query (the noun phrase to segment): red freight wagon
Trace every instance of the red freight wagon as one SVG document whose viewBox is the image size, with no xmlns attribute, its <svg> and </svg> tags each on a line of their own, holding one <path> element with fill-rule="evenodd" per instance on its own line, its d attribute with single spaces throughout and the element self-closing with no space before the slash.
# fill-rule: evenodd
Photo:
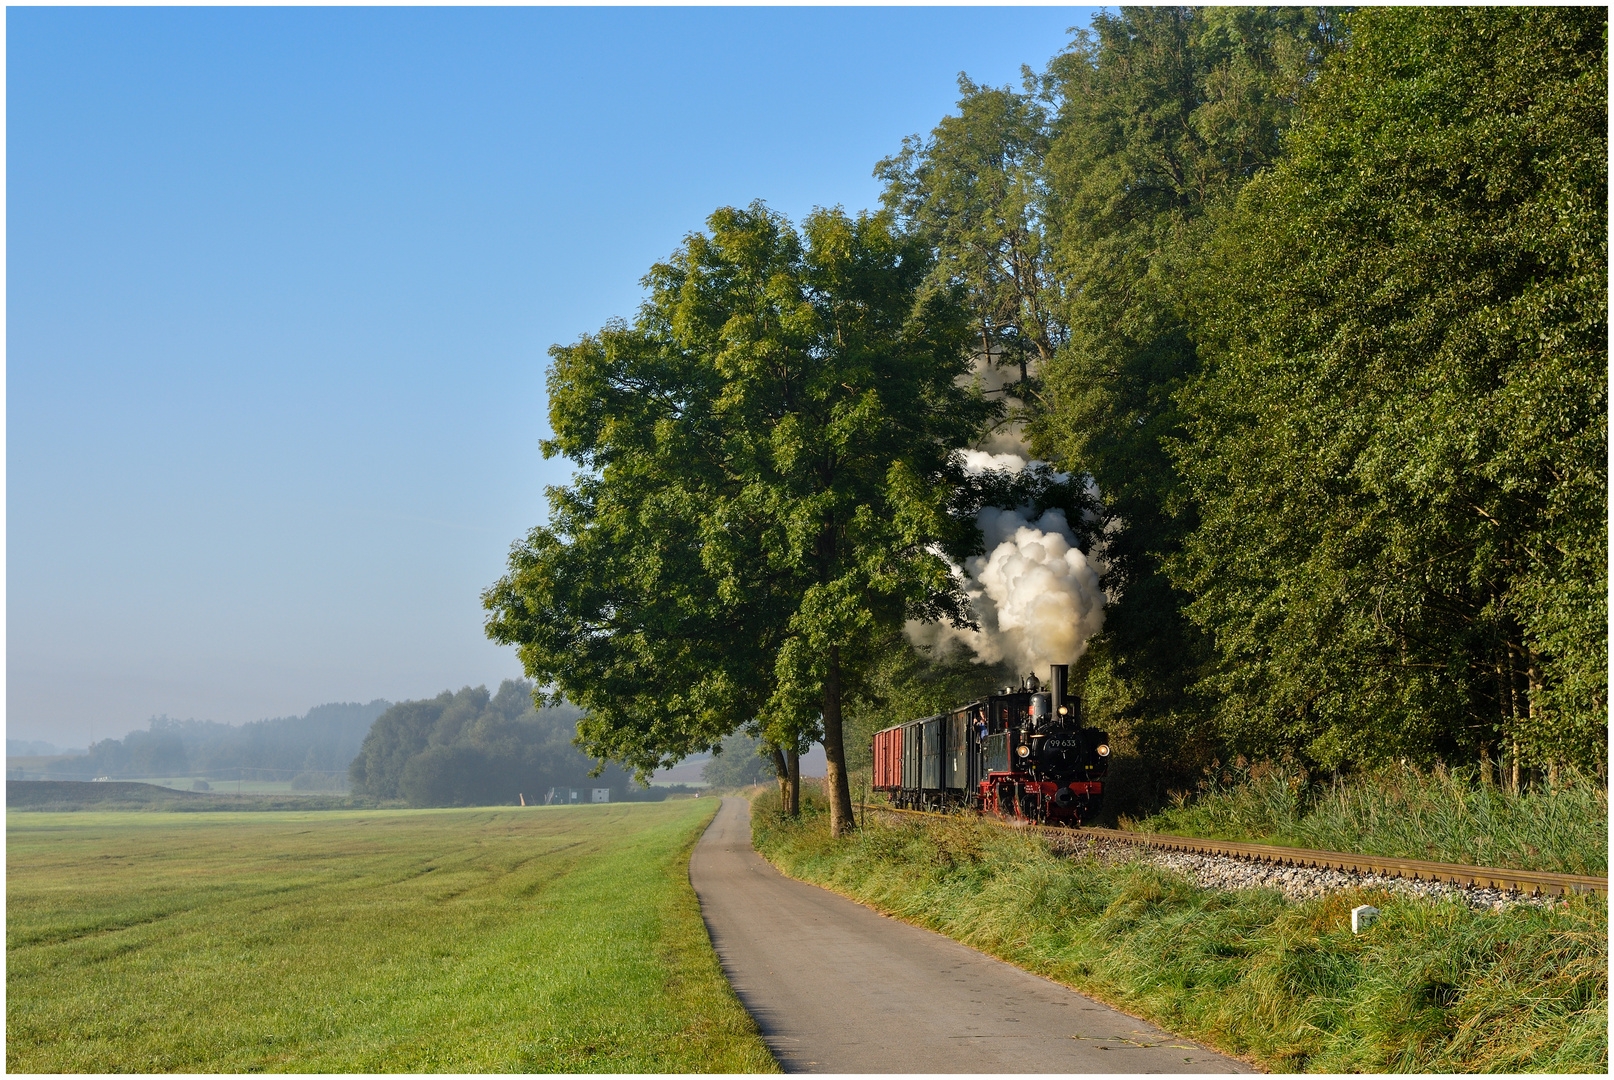
<svg viewBox="0 0 1614 1080">
<path fill-rule="evenodd" d="M 877 791 L 896 791 L 901 785 L 901 764 L 902 732 L 900 726 L 877 732 L 874 737 L 873 756 L 873 789 Z"/>
</svg>

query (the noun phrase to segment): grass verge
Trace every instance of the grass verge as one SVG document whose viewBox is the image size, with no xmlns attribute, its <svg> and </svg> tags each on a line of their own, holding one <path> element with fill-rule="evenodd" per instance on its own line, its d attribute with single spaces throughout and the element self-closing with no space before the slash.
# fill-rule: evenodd
<svg viewBox="0 0 1614 1080">
<path fill-rule="evenodd" d="M 1199 891 L 1179 876 L 1145 863 L 1104 864 L 1055 856 L 1040 839 L 965 818 L 943 822 L 884 821 L 871 813 L 865 831 L 833 842 L 816 793 L 804 792 L 808 808 L 795 822 L 780 821 L 776 792 L 764 791 L 757 796 L 752 828 L 758 850 L 788 874 L 824 886 L 1064 983 L 1172 1030 L 1279 1071 L 1358 1072 L 1607 1072 L 1607 910 L 1604 902 L 1578 898 L 1551 910 L 1521 907 L 1490 914 L 1363 889 L 1296 904 L 1268 890 Z M 1349 909 L 1364 902 L 1382 909 L 1380 921 L 1358 937 L 1349 932 Z"/>
<path fill-rule="evenodd" d="M 1123 826 L 1164 833 L 1476 865 L 1579 874 L 1607 874 L 1608 789 L 1591 778 L 1565 772 L 1561 783 L 1511 792 L 1479 781 L 1468 770 L 1424 772 L 1405 766 L 1393 766 L 1333 782 L 1317 782 L 1295 766 L 1263 763 L 1252 767 L 1222 769 L 1197 797 Z"/>
<path fill-rule="evenodd" d="M 715 809 L 715 800 L 562 808 L 176 815 L 141 813 L 8 813 L 6 1050 L 8 1071 L 301 1071 L 555 1071 L 772 1072 L 776 1064 L 721 974 L 686 875 L 689 852 Z"/>
</svg>

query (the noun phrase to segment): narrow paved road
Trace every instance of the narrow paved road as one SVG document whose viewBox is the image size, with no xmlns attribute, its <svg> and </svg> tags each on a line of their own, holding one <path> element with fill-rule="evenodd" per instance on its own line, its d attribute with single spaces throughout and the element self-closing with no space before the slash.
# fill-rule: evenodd
<svg viewBox="0 0 1614 1080">
<path fill-rule="evenodd" d="M 935 933 L 891 919 L 829 891 L 782 876 L 755 852 L 750 841 L 748 802 L 727 797 L 692 855 L 690 873 L 710 935 L 728 978 L 786 1071 L 845 1073 L 1235 1073 L 1255 1070 Z"/>
</svg>

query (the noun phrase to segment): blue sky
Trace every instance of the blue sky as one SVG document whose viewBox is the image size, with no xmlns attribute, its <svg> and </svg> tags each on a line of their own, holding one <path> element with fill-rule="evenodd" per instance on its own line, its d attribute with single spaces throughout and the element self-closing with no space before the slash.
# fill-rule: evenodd
<svg viewBox="0 0 1614 1080">
<path fill-rule="evenodd" d="M 1094 9 L 1042 8 L 574 9 L 10 9 L 7 14 L 7 734 L 68 744 L 124 734 L 156 714 L 238 723 L 337 700 L 404 699 L 519 675 L 516 657 L 483 638 L 479 592 L 500 575 L 510 543 L 545 518 L 544 486 L 567 481 L 565 462 L 543 462 L 545 351 L 637 308 L 640 277 L 718 206 L 762 199 L 797 220 L 815 205 L 876 206 L 875 162 L 953 108 L 958 71 L 992 84 L 1018 83 L 1021 64 L 1040 69 Z"/>
</svg>

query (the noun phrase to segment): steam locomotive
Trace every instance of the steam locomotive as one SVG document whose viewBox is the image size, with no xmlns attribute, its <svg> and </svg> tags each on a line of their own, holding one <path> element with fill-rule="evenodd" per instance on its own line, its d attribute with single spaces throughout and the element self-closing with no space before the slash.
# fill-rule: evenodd
<svg viewBox="0 0 1614 1080">
<path fill-rule="evenodd" d="M 1027 675 L 1019 688 L 1005 687 L 1002 692 L 944 713 L 899 724 L 875 733 L 873 744 L 873 790 L 884 792 L 894 806 L 911 809 L 972 809 L 1008 819 L 1075 826 L 1094 815 L 1101 805 L 1110 750 L 1107 733 L 1081 726 L 1081 700 L 1067 695 L 1068 665 L 1053 665 L 1046 691 L 1034 674 Z"/>
</svg>

